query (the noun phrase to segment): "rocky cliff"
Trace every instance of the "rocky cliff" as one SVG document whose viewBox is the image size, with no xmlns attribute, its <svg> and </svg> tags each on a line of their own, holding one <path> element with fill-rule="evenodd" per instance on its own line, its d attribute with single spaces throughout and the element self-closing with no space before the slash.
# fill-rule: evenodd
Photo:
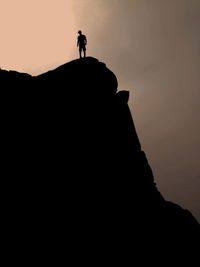
<svg viewBox="0 0 200 267">
<path fill-rule="evenodd" d="M 5 195 L 4 204 L 8 213 L 8 224 L 11 229 L 19 229 L 12 232 L 13 236 L 20 232 L 28 236 L 28 240 L 39 240 L 41 236 L 48 242 L 57 237 L 74 243 L 75 241 L 92 244 L 99 249 L 103 245 L 106 250 L 114 250 L 116 254 L 126 251 L 128 258 L 135 254 L 130 242 L 137 242 L 142 240 L 146 245 L 141 247 L 142 251 L 154 241 L 156 250 L 170 242 L 167 255 L 173 254 L 174 249 L 179 248 L 181 252 L 188 251 L 192 246 L 193 255 L 197 255 L 195 242 L 199 241 L 200 226 L 190 212 L 164 199 L 156 186 L 152 172 L 139 141 L 128 105 L 129 91 L 118 91 L 117 78 L 105 65 L 94 58 L 89 57 L 81 60 L 75 60 L 46 73 L 35 77 L 30 75 L 11 71 L 0 70 L 2 117 L 2 134 L 1 141 L 3 158 L 2 162 L 5 185 L 4 189 Z"/>
</svg>

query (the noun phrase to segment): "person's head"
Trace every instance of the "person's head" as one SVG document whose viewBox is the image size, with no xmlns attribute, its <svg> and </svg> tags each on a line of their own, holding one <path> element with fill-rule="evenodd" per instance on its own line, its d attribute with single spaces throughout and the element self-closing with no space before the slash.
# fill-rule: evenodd
<svg viewBox="0 0 200 267">
<path fill-rule="evenodd" d="M 81 36 L 82 33 L 81 29 L 80 31 L 79 29 L 78 34 L 80 34 Z"/>
</svg>

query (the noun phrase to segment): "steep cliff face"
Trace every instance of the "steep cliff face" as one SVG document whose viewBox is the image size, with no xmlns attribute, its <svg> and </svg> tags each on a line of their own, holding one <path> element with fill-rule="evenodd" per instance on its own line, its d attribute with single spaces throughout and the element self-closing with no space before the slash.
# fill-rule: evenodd
<svg viewBox="0 0 200 267">
<path fill-rule="evenodd" d="M 62 233 L 68 223 L 69 236 L 72 231 L 76 231 L 76 236 L 81 236 L 96 240 L 107 239 L 119 249 L 128 240 L 136 237 L 137 232 L 142 236 L 150 237 L 163 244 L 170 240 L 179 247 L 184 243 L 183 248 L 188 247 L 188 242 L 192 242 L 199 237 L 199 224 L 189 212 L 174 204 L 165 200 L 156 187 L 151 169 L 139 141 L 128 105 L 129 92 L 125 91 L 117 91 L 117 78 L 104 64 L 93 58 L 87 58 L 80 60 L 74 60 L 56 69 L 35 77 L 29 75 L 14 72 L 0 71 L 1 89 L 3 111 L 2 132 L 2 145 L 4 173 L 4 179 L 9 181 L 5 189 L 9 214 L 21 220 L 26 216 L 27 230 L 33 224 L 38 225 L 34 232 L 49 231 L 43 227 L 58 227 Z"/>
</svg>

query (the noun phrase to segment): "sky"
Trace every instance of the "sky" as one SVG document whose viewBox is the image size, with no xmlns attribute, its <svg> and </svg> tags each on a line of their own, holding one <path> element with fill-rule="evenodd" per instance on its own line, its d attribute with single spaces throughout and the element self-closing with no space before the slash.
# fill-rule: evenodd
<svg viewBox="0 0 200 267">
<path fill-rule="evenodd" d="M 0 0 L 0 65 L 2 69 L 11 69 L 36 75 L 54 68 L 78 57 L 78 51 L 76 45 L 77 31 L 81 29 L 88 39 L 87 54 L 96 58 L 105 63 L 117 76 L 119 83 L 119 90 L 130 90 L 129 104 L 140 140 L 153 171 L 158 188 L 166 199 L 174 202 L 191 211 L 200 222 L 200 116 L 200 77 L 199 73 L 200 67 L 200 0 L 16 0 Z"/>
</svg>

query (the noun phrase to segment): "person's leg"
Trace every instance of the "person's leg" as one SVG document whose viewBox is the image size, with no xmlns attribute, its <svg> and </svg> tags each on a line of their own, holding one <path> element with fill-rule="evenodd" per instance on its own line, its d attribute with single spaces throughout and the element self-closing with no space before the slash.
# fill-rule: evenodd
<svg viewBox="0 0 200 267">
<path fill-rule="evenodd" d="M 84 59 L 86 56 L 86 47 L 83 48 L 84 54 Z"/>
<path fill-rule="evenodd" d="M 82 58 L 81 53 L 81 48 L 79 48 L 79 52 L 80 58 Z"/>
</svg>

